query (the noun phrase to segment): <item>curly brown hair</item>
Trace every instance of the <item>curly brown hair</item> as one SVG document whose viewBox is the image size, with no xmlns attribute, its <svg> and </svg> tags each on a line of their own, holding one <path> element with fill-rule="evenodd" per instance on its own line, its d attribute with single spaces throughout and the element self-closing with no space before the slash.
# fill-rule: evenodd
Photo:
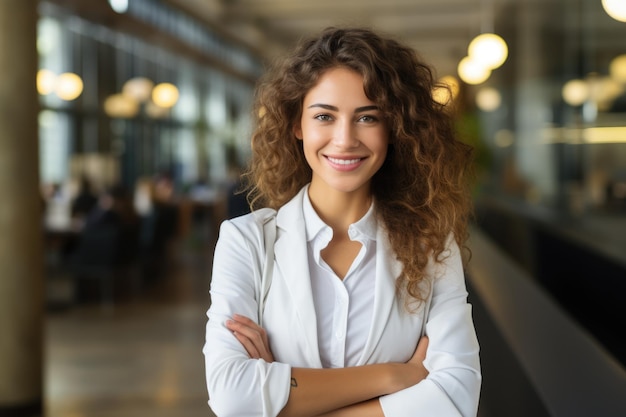
<svg viewBox="0 0 626 417">
<path fill-rule="evenodd" d="M 301 142 L 294 137 L 294 127 L 300 119 L 304 97 L 328 69 L 340 67 L 354 70 L 363 76 L 365 95 L 378 105 L 389 127 L 390 144 L 385 162 L 373 178 L 371 187 L 379 217 L 386 229 L 392 248 L 404 269 L 397 281 L 399 289 L 407 292 L 414 301 L 422 301 L 426 295 L 422 285 L 430 257 L 440 261 L 444 258 L 447 241 L 451 235 L 462 248 L 467 237 L 467 226 L 472 207 L 469 182 L 472 148 L 456 139 L 451 112 L 433 99 L 432 92 L 437 85 L 430 67 L 411 49 L 390 38 L 385 38 L 368 29 L 354 28 L 328 28 L 319 35 L 300 43 L 293 53 L 262 78 L 257 86 L 254 113 L 257 124 L 252 136 L 252 156 L 247 174 L 250 203 L 254 208 L 265 207 L 279 208 L 291 199 L 305 185 L 311 181 L 312 172 L 305 158 Z"/>
</svg>

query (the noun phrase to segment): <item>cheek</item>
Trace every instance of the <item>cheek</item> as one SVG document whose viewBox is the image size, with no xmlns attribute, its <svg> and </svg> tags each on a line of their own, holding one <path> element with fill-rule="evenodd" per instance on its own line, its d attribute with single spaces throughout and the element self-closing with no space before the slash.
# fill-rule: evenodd
<svg viewBox="0 0 626 417">
<path fill-rule="evenodd" d="M 317 156 L 317 147 L 315 147 L 307 135 L 307 139 L 303 141 L 303 146 L 304 156 L 306 160 L 310 167 L 312 165 Z"/>
<path fill-rule="evenodd" d="M 384 159 L 387 153 L 389 144 L 389 137 L 386 131 L 381 131 L 376 135 L 372 142 L 372 147 L 375 152 L 381 155 Z"/>
<path fill-rule="evenodd" d="M 387 153 L 387 148 L 383 148 L 379 154 L 380 156 L 377 162 L 377 170 L 381 168 L 385 161 L 387 157 L 388 151 Z"/>
<path fill-rule="evenodd" d="M 302 131 L 303 145 L 306 152 L 316 152 L 320 149 L 324 147 L 327 141 L 324 139 L 326 134 L 323 129 L 308 127 L 310 126 L 302 125 Z"/>
</svg>

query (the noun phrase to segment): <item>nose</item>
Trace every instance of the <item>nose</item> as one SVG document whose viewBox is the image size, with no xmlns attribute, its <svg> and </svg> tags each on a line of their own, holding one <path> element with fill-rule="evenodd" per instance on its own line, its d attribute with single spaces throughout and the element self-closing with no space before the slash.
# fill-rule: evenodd
<svg viewBox="0 0 626 417">
<path fill-rule="evenodd" d="M 335 124 L 335 128 L 333 132 L 333 139 L 332 141 L 334 145 L 341 149 L 348 149 L 352 148 L 357 147 L 359 142 L 357 137 L 356 130 L 352 122 L 348 120 L 342 120 Z"/>
</svg>

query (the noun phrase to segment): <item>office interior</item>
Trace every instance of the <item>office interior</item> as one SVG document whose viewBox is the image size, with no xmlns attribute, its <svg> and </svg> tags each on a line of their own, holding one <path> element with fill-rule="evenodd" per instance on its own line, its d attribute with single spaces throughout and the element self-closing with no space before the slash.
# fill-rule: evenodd
<svg viewBox="0 0 626 417">
<path fill-rule="evenodd" d="M 468 244 L 473 254 L 465 270 L 480 345 L 483 382 L 478 416 L 626 416 L 626 344 L 623 332 L 626 307 L 626 11 L 623 1 L 575 0 L 316 1 L 305 4 L 286 0 L 1 0 L 0 5 L 0 191 L 3 195 L 0 215 L 0 416 L 96 417 L 103 416 L 213 416 L 207 404 L 202 353 L 213 247 L 221 221 L 247 211 L 236 189 L 250 153 L 251 109 L 255 83 L 267 66 L 301 36 L 330 25 L 360 25 L 388 31 L 414 45 L 447 88 L 432 91 L 456 116 L 459 138 L 475 146 L 475 212 Z M 500 62 L 480 67 L 469 47 L 479 35 L 490 33 L 507 50 Z"/>
</svg>

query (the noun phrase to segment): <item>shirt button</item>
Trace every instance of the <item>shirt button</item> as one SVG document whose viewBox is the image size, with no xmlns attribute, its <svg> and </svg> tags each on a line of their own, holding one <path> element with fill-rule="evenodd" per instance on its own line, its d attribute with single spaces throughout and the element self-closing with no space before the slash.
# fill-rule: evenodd
<svg viewBox="0 0 626 417">
<path fill-rule="evenodd" d="M 342 339 L 343 337 L 343 332 L 341 330 L 337 330 L 335 334 L 336 334 L 336 338 L 338 339 Z"/>
</svg>

